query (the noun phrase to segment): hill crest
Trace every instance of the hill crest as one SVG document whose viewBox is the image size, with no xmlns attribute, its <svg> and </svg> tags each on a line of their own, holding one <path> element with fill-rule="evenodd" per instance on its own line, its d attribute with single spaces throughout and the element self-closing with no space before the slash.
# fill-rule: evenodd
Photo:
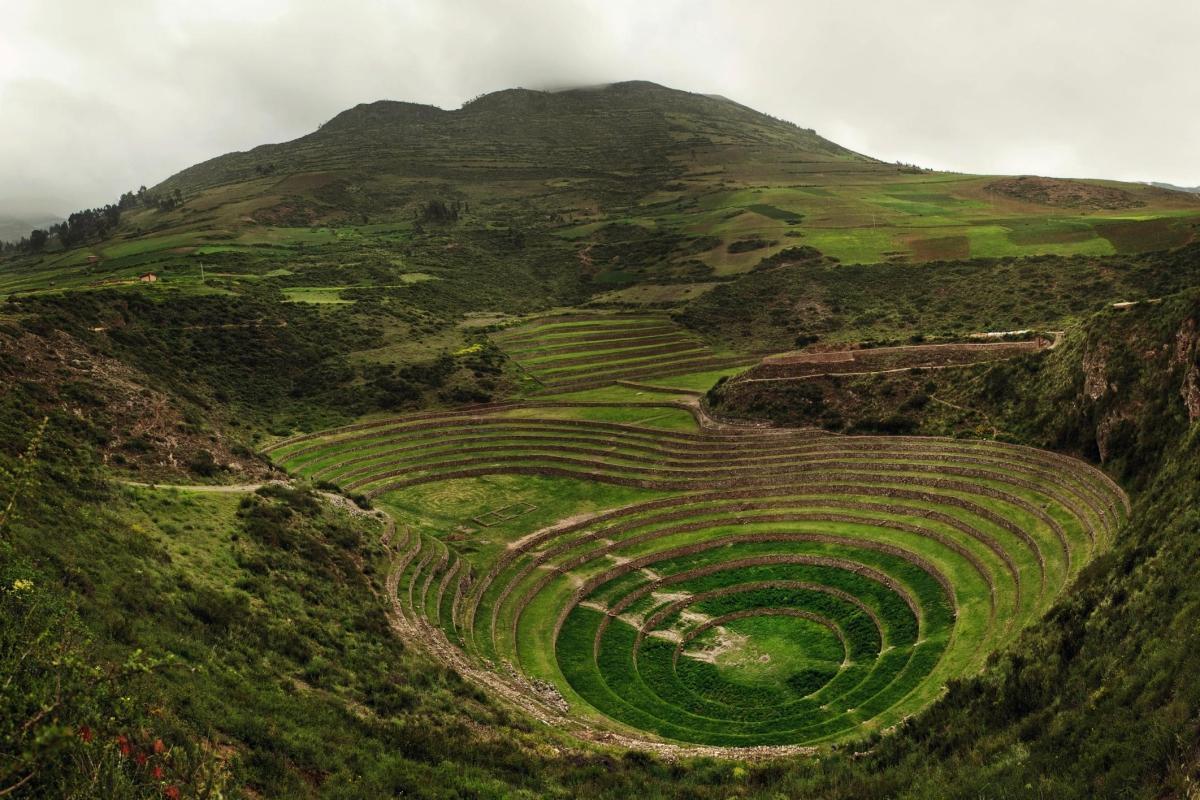
<svg viewBox="0 0 1200 800">
<path fill-rule="evenodd" d="M 166 194 L 178 188 L 184 195 L 261 176 L 265 171 L 274 174 L 335 170 L 401 174 L 433 171 L 440 174 L 473 169 L 486 162 L 490 174 L 544 168 L 614 174 L 636 169 L 662 170 L 673 157 L 677 161 L 701 147 L 716 148 L 726 157 L 764 161 L 796 159 L 879 163 L 817 135 L 814 131 L 761 113 L 730 100 L 667 88 L 647 81 L 629 81 L 601 86 L 548 91 L 514 88 L 484 94 L 450 110 L 431 105 L 389 100 L 359 104 L 338 114 L 316 130 L 298 139 L 225 154 L 180 171 L 153 188 Z"/>
</svg>

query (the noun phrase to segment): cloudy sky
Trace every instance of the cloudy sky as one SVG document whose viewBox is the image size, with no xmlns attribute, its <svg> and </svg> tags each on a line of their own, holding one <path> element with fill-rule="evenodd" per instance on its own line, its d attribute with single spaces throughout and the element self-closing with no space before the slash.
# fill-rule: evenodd
<svg viewBox="0 0 1200 800">
<path fill-rule="evenodd" d="M 156 182 L 208 156 L 302 136 L 345 107 L 379 99 L 413 100 L 453 108 L 479 93 L 516 86 L 538 89 L 643 78 L 686 90 L 721 94 L 810 128 L 848 147 L 881 158 L 958 171 L 1153 180 L 1200 186 L 1200 2 L 1189 0 L 471 0 L 0 0 L 0 214 L 58 213 L 113 201 L 122 190 Z"/>
</svg>

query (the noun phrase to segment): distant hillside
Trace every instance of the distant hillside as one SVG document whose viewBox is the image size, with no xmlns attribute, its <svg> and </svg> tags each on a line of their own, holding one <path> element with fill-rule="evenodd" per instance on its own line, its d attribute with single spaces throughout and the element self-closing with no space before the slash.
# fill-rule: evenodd
<svg viewBox="0 0 1200 800">
<path fill-rule="evenodd" d="M 1180 192 L 1195 193 L 1200 193 L 1200 186 L 1192 187 L 1183 187 L 1168 183 L 1160 182 L 1149 182 L 1149 185 L 1161 188 Z"/>
<path fill-rule="evenodd" d="M 334 117 L 315 132 L 294 141 L 221 156 L 182 171 L 156 187 L 160 192 L 180 188 L 186 195 L 215 186 L 253 179 L 264 174 L 344 170 L 378 181 L 381 173 L 473 182 L 553 176 L 566 179 L 608 177 L 621 189 L 680 174 L 682 159 L 776 161 L 827 165 L 845 162 L 860 167 L 878 164 L 800 127 L 760 113 L 729 100 L 670 89 L 647 82 L 625 82 L 602 87 L 549 92 L 517 88 L 481 95 L 455 111 L 405 102 L 383 101 L 359 105 Z"/>
<path fill-rule="evenodd" d="M 17 241 L 24 237 L 28 237 L 31 231 L 39 228 L 43 229 L 62 221 L 62 217 L 46 214 L 30 214 L 19 217 L 6 215 L 0 215 L 0 242 L 8 242 Z"/>
</svg>

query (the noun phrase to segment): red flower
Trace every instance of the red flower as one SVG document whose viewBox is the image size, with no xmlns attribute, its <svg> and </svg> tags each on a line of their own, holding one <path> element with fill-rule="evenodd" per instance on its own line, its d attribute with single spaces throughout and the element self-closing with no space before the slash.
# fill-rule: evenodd
<svg viewBox="0 0 1200 800">
<path fill-rule="evenodd" d="M 139 751 L 135 756 L 136 763 L 140 766 L 145 766 L 148 760 L 146 754 Z"/>
<path fill-rule="evenodd" d="M 180 800 L 181 796 L 179 788 L 175 786 L 168 786 L 164 791 L 164 796 L 170 800 Z"/>
<path fill-rule="evenodd" d="M 118 735 L 116 739 L 121 753 L 124 756 L 128 757 L 132 749 L 127 738 L 123 735 Z"/>
<path fill-rule="evenodd" d="M 156 780 L 161 780 L 164 776 L 164 772 L 161 766 L 155 765 L 151 771 L 152 777 Z"/>
<path fill-rule="evenodd" d="M 161 738 L 156 738 L 153 744 L 153 750 L 155 754 L 161 754 L 165 751 L 166 747 Z"/>
<path fill-rule="evenodd" d="M 94 737 L 93 731 L 86 725 L 80 727 L 78 734 L 79 738 L 86 743 L 90 743 Z"/>
</svg>

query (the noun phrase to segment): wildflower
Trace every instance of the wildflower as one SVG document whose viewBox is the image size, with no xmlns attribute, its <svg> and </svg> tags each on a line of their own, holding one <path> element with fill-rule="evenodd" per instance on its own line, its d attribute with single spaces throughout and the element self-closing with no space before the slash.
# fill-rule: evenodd
<svg viewBox="0 0 1200 800">
<path fill-rule="evenodd" d="M 86 743 L 90 743 L 94 739 L 94 734 L 90 727 L 84 725 L 79 728 L 78 733 L 79 738 Z"/>
<path fill-rule="evenodd" d="M 159 765 L 155 765 L 151 771 L 151 775 L 153 779 L 157 780 L 161 780 L 164 776 L 164 772 L 163 768 Z"/>
<path fill-rule="evenodd" d="M 116 741 L 117 739 L 118 746 L 122 756 L 128 757 L 132 750 L 131 746 L 126 736 L 122 735 L 118 735 Z"/>
<path fill-rule="evenodd" d="M 138 751 L 135 756 L 135 760 L 138 766 L 141 767 L 146 765 L 148 759 L 145 753 Z"/>
<path fill-rule="evenodd" d="M 156 738 L 153 744 L 153 750 L 155 754 L 162 754 L 166 748 L 164 743 L 161 738 Z"/>
<path fill-rule="evenodd" d="M 181 796 L 181 793 L 178 787 L 173 785 L 165 788 L 164 795 L 169 800 L 180 800 Z"/>
<path fill-rule="evenodd" d="M 34 585 L 32 581 L 27 579 L 15 579 L 12 585 L 12 589 L 17 592 L 23 592 L 32 590 Z"/>
</svg>

